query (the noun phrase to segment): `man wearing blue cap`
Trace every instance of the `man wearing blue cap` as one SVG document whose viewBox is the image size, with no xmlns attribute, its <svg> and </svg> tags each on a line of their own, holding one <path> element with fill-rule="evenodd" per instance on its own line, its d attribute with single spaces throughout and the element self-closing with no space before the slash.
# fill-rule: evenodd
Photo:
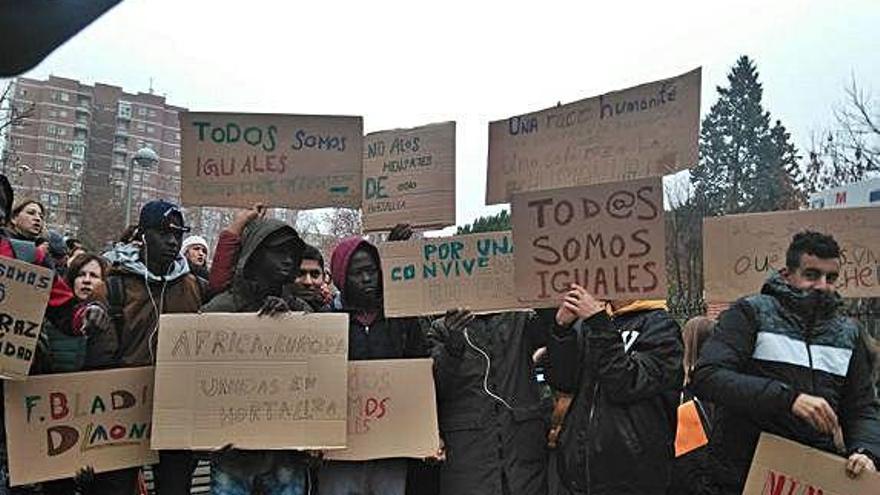
<svg viewBox="0 0 880 495">
<path fill-rule="evenodd" d="M 183 234 L 190 230 L 185 226 L 182 212 L 175 204 L 162 200 L 153 200 L 144 205 L 140 213 L 138 228 L 134 235 L 136 242 L 118 245 L 104 255 L 112 264 L 107 283 L 109 307 L 118 335 L 117 348 L 102 350 L 113 368 L 154 365 L 160 315 L 170 313 L 196 313 L 200 309 L 202 297 L 200 285 L 196 277 L 190 273 L 186 259 L 180 255 Z M 159 495 L 189 495 L 192 476 L 196 461 L 190 451 L 160 451 L 160 463 L 154 470 Z M 126 485 L 115 485 L 119 491 L 105 490 L 97 493 L 132 493 L 137 479 L 137 469 L 113 472 Z"/>
</svg>

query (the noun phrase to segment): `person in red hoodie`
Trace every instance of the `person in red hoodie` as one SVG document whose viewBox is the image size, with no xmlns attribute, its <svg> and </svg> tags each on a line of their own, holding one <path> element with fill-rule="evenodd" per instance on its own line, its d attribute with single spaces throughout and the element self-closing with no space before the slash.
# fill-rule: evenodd
<svg viewBox="0 0 880 495">
<path fill-rule="evenodd" d="M 73 292 L 63 279 L 56 275 L 53 279 L 50 296 L 45 315 L 45 319 L 58 330 L 68 335 L 87 335 L 110 331 L 110 320 L 106 310 L 100 303 L 93 301 L 80 301 L 75 298 Z M 43 251 L 37 249 L 33 242 L 12 239 L 5 230 L 0 229 L 0 258 L 18 259 L 34 264 L 52 268 Z M 5 428 L 4 422 L 0 422 L 0 495 L 15 493 L 9 486 Z M 5 224 L 10 215 L 14 197 L 14 192 L 6 176 L 0 173 L 0 224 Z M 31 373 L 39 373 L 44 355 L 39 348 L 31 368 Z M 0 416 L 2 416 L 3 401 L 0 396 Z"/>
<path fill-rule="evenodd" d="M 375 246 L 361 237 L 350 237 L 341 241 L 331 255 L 331 275 L 339 293 L 332 303 L 332 311 L 349 313 L 349 360 L 395 359 L 429 357 L 426 338 L 428 323 L 418 318 L 389 319 L 384 316 L 382 275 L 379 254 Z M 406 459 L 383 459 L 363 462 L 347 462 L 329 461 L 324 463 L 319 472 L 319 491 L 325 495 L 347 495 L 351 493 L 381 493 L 385 495 L 405 495 L 408 464 Z M 389 241 L 406 240 L 413 234 L 409 225 L 399 225 L 392 230 Z"/>
</svg>

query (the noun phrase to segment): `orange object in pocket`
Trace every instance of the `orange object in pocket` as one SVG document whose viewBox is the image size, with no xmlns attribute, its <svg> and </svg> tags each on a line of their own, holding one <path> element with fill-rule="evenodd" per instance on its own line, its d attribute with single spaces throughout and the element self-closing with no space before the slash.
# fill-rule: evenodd
<svg viewBox="0 0 880 495">
<path fill-rule="evenodd" d="M 697 408 L 696 402 L 693 399 L 680 405 L 677 410 L 678 422 L 675 444 L 675 456 L 678 457 L 704 446 L 708 443 L 708 438 L 703 427 Z"/>
</svg>

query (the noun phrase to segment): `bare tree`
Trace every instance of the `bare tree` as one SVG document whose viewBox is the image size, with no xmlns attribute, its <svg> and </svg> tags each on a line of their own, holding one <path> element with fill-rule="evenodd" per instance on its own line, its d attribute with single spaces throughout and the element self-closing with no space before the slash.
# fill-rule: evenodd
<svg viewBox="0 0 880 495">
<path fill-rule="evenodd" d="M 35 102 L 25 102 L 17 101 L 14 97 L 15 86 L 14 81 L 8 81 L 0 92 L 0 140 L 7 142 L 3 153 L 0 157 L 0 171 L 6 174 L 8 165 L 15 162 L 17 157 L 16 151 L 12 140 L 8 138 L 8 133 L 11 128 L 25 126 L 30 124 L 29 119 L 34 116 L 36 109 Z"/>
<path fill-rule="evenodd" d="M 872 173 L 880 172 L 880 115 L 870 92 L 859 86 L 854 77 L 850 85 L 845 89 L 846 103 L 835 111 L 837 128 L 813 136 L 806 168 L 806 177 L 805 192 L 812 193 L 826 189 L 864 180 Z"/>
</svg>

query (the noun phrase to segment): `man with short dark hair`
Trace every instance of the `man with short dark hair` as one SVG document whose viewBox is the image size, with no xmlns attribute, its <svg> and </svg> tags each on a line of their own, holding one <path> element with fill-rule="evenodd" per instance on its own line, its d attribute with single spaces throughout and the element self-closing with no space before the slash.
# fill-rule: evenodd
<svg viewBox="0 0 880 495">
<path fill-rule="evenodd" d="M 770 275 L 759 294 L 742 298 L 720 316 L 715 332 L 705 345 L 695 371 L 695 387 L 698 395 L 716 404 L 716 423 L 710 439 L 710 467 L 718 493 L 741 494 L 760 432 L 765 431 L 821 450 L 840 453 L 848 458 L 847 473 L 854 477 L 865 471 L 875 471 L 880 455 L 880 408 L 872 381 L 868 350 L 856 323 L 840 314 L 841 299 L 833 287 L 839 276 L 841 251 L 833 236 L 807 231 L 795 235 L 786 253 L 786 267 Z"/>
<path fill-rule="evenodd" d="M 162 200 L 154 200 L 145 204 L 141 210 L 137 229 L 131 234 L 132 242 L 118 245 L 103 256 L 113 264 L 107 281 L 108 299 L 118 334 L 118 348 L 102 350 L 114 367 L 152 366 L 155 362 L 160 315 L 171 313 L 198 313 L 202 299 L 202 290 L 196 277 L 190 273 L 186 259 L 180 253 L 182 237 L 190 229 L 185 226 L 183 213 L 175 204 Z M 154 469 L 159 495 L 189 495 L 192 473 L 195 467 L 195 459 L 190 451 L 160 451 L 160 462 Z M 105 493 L 131 493 L 137 482 L 137 470 L 121 470 L 118 475 L 120 484 Z"/>
<path fill-rule="evenodd" d="M 317 312 L 329 310 L 329 305 L 331 301 L 331 296 L 325 276 L 323 255 L 316 247 L 307 244 L 303 250 L 301 262 L 294 283 L 287 286 L 285 292 L 306 302 Z"/>
</svg>

